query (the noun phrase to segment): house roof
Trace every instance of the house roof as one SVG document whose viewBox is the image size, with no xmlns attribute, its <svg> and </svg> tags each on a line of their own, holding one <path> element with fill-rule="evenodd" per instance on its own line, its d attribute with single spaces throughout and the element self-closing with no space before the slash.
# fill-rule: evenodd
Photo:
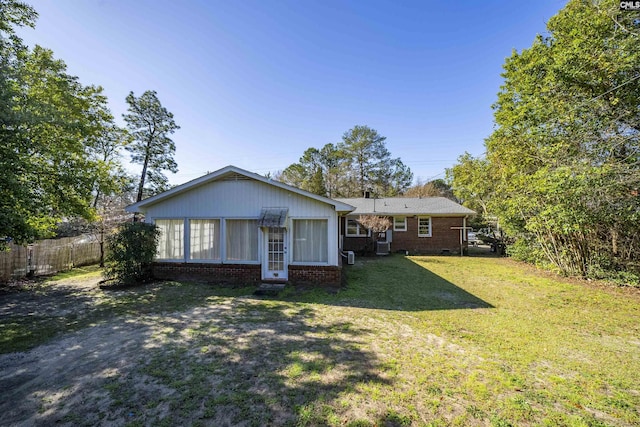
<svg viewBox="0 0 640 427">
<path fill-rule="evenodd" d="M 442 197 L 408 198 L 403 198 L 398 197 L 394 198 L 341 198 L 337 200 L 355 207 L 351 214 L 354 215 L 369 215 L 373 214 L 394 216 L 421 215 L 458 216 L 475 215 L 474 211 L 463 206 L 449 199 Z"/>
<path fill-rule="evenodd" d="M 338 213 L 346 213 L 352 211 L 354 207 L 346 203 L 317 195 L 248 171 L 234 166 L 230 165 L 221 169 L 172 188 L 171 189 L 148 198 L 134 204 L 130 205 L 125 208 L 128 212 L 145 212 L 148 207 L 203 185 L 220 180 L 234 178 L 239 180 L 248 179 L 254 180 L 304 196 L 317 201 L 331 205 Z"/>
</svg>

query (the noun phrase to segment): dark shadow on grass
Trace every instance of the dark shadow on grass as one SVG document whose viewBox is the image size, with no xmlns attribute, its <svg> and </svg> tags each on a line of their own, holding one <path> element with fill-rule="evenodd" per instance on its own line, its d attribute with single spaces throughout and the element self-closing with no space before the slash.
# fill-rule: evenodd
<svg viewBox="0 0 640 427">
<path fill-rule="evenodd" d="M 206 425 L 327 425 L 340 407 L 336 402 L 346 393 L 368 387 L 389 386 L 393 380 L 385 374 L 385 367 L 368 347 L 363 338 L 375 332 L 348 322 L 336 321 L 316 322 L 312 307 L 278 302 L 235 298 L 182 312 L 143 319 L 111 322 L 83 332 L 82 340 L 63 339 L 45 346 L 47 351 L 39 356 L 28 355 L 13 373 L 2 372 L 0 387 L 5 390 L 0 405 L 0 423 L 5 425 L 24 424 L 40 426 L 61 424 L 78 425 L 190 425 L 197 421 Z"/>
<path fill-rule="evenodd" d="M 369 258 L 361 258 L 352 266 L 345 266 L 348 280 L 347 286 L 335 295 L 322 291 L 291 292 L 283 298 L 293 301 L 319 303 L 331 305 L 406 311 L 470 309 L 480 309 L 493 308 L 492 305 L 411 260 L 410 256 L 394 255 L 385 257 Z M 436 257 L 430 257 L 426 264 L 442 262 Z"/>
</svg>

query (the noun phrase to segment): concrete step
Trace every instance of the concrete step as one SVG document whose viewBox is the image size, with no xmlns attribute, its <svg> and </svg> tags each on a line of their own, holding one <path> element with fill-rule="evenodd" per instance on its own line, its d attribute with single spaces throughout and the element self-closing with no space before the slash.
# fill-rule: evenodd
<svg viewBox="0 0 640 427">
<path fill-rule="evenodd" d="M 264 282 L 259 285 L 257 289 L 254 293 L 256 295 L 270 295 L 274 296 L 280 294 L 278 293 L 285 289 L 286 283 L 272 282 Z"/>
</svg>

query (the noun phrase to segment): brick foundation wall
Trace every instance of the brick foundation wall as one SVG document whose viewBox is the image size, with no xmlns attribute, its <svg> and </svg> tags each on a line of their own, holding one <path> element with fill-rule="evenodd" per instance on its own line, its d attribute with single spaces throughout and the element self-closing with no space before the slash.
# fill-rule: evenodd
<svg viewBox="0 0 640 427">
<path fill-rule="evenodd" d="M 179 263 L 157 262 L 153 264 L 153 273 L 155 278 L 166 280 L 177 280 L 245 284 L 256 284 L 260 282 L 261 278 L 261 265 L 235 264 L 188 263 Z"/>
<path fill-rule="evenodd" d="M 156 278 L 164 280 L 174 280 L 195 281 L 213 283 L 258 285 L 261 281 L 261 265 L 247 264 L 222 264 L 200 263 L 179 263 L 157 262 L 153 264 L 153 273 Z M 324 286 L 340 286 L 342 279 L 342 268 L 338 266 L 311 266 L 289 265 L 289 282 L 296 284 L 308 284 Z"/>
<path fill-rule="evenodd" d="M 340 286 L 342 282 L 342 268 L 337 266 L 310 266 L 290 265 L 288 270 L 289 274 L 289 281 L 296 284 L 310 284 L 322 286 Z"/>
</svg>

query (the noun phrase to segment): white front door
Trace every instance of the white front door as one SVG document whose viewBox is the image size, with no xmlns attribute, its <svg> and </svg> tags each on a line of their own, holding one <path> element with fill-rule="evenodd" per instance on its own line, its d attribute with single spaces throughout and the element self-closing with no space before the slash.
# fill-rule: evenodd
<svg viewBox="0 0 640 427">
<path fill-rule="evenodd" d="M 286 228 L 271 227 L 265 228 L 264 235 L 265 248 L 264 253 L 262 271 L 263 280 L 279 280 L 286 281 L 288 277 L 287 248 L 287 232 Z"/>
</svg>

